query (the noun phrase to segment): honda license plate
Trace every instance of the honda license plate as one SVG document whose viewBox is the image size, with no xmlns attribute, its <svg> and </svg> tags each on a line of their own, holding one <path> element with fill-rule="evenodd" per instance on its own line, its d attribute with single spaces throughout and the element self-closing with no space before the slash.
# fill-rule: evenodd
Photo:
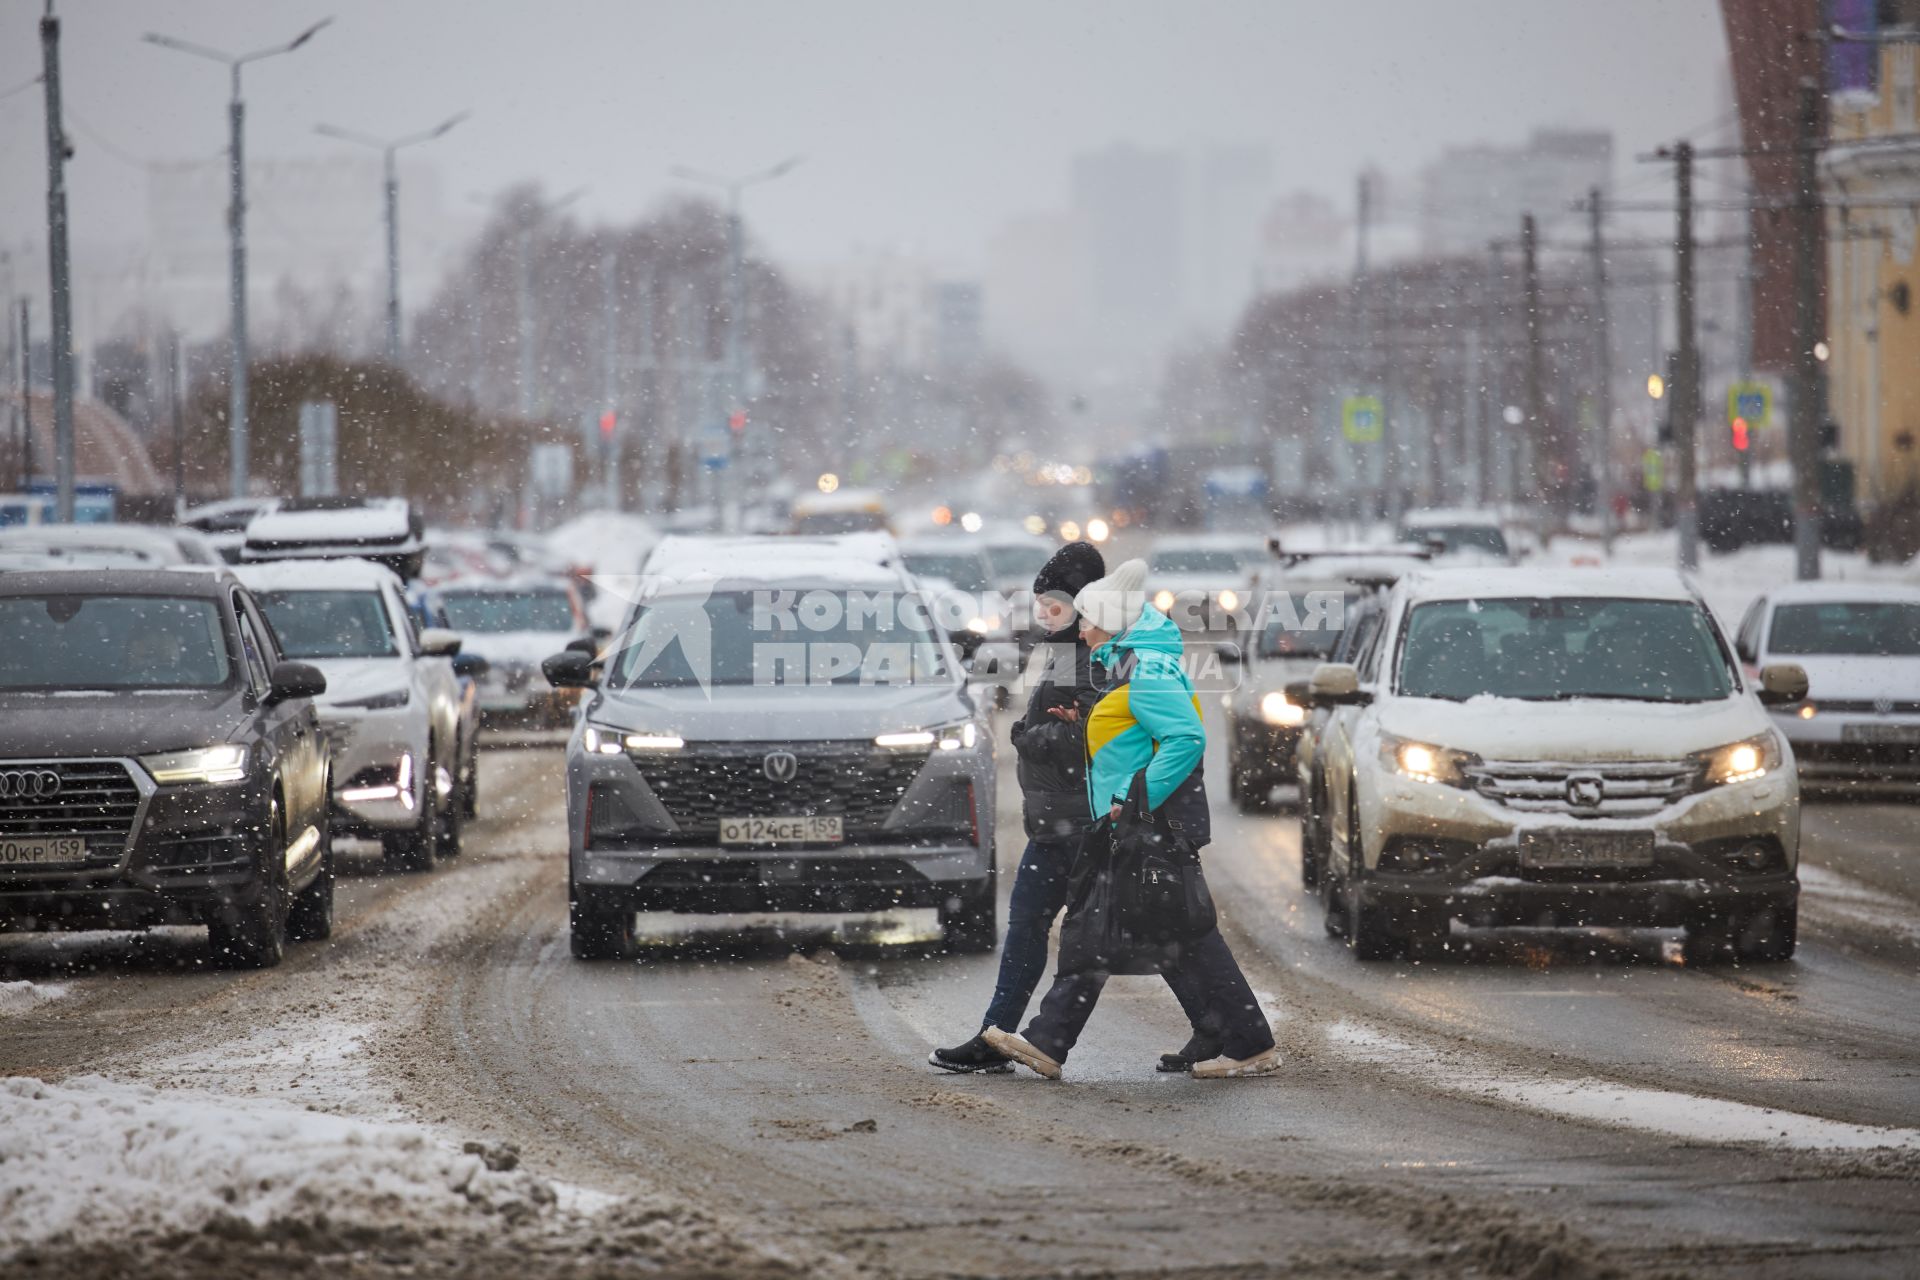
<svg viewBox="0 0 1920 1280">
<path fill-rule="evenodd" d="M 76 837 L 21 840 L 15 839 L 0 839 L 0 868 L 28 866 L 44 866 L 83 862 L 87 856 L 86 842 Z"/>
<path fill-rule="evenodd" d="M 1842 725 L 1842 741 L 1849 743 L 1884 744 L 1905 744 L 1920 743 L 1920 724 L 1898 723 L 1851 723 Z"/>
<path fill-rule="evenodd" d="M 1520 862 L 1523 867 L 1540 868 L 1623 867 L 1647 866 L 1653 862 L 1654 840 L 1652 831 L 1588 831 L 1544 830 L 1523 832 L 1520 843 Z"/>
<path fill-rule="evenodd" d="M 722 844 L 840 843 L 843 839 L 843 819 L 838 816 L 801 816 L 797 817 L 724 817 L 719 820 L 719 837 Z"/>
</svg>

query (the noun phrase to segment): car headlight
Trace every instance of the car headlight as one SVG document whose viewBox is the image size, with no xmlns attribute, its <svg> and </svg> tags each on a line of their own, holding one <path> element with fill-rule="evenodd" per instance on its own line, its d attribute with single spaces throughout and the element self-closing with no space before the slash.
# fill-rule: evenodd
<svg viewBox="0 0 1920 1280">
<path fill-rule="evenodd" d="M 1232 589 L 1225 589 L 1218 593 L 1217 601 L 1221 609 L 1230 612 L 1237 609 L 1240 603 L 1240 595 Z"/>
<path fill-rule="evenodd" d="M 355 699 L 343 700 L 333 704 L 337 707 L 365 710 L 381 710 L 394 709 L 406 706 L 411 700 L 411 691 L 407 686 L 401 687 Z"/>
<path fill-rule="evenodd" d="M 1275 690 L 1262 695 L 1259 705 L 1261 717 L 1268 724 L 1279 726 L 1296 726 L 1304 722 L 1307 710 L 1290 702 L 1283 692 Z"/>
<path fill-rule="evenodd" d="M 1763 734 L 1700 753 L 1696 756 L 1705 766 L 1703 777 L 1704 784 L 1710 786 L 1734 784 L 1758 779 L 1779 768 L 1782 762 L 1782 754 L 1778 739 L 1772 734 Z"/>
<path fill-rule="evenodd" d="M 239 743 L 214 746 L 143 756 L 139 760 L 157 784 L 199 783 L 220 784 L 239 782 L 247 776 L 248 749 Z"/>
<path fill-rule="evenodd" d="M 1384 734 L 1381 738 L 1381 758 L 1386 767 L 1413 780 L 1464 788 L 1470 785 L 1465 771 L 1468 766 L 1479 762 L 1475 754 Z"/>
<path fill-rule="evenodd" d="M 637 732 L 589 722 L 583 730 L 582 745 L 589 754 L 618 755 L 624 752 L 663 751 L 680 750 L 685 744 L 680 734 Z"/>
<path fill-rule="evenodd" d="M 1162 613 L 1170 613 L 1175 602 L 1175 596 L 1170 590 L 1162 589 L 1155 594 L 1153 601 L 1155 608 Z"/>
<path fill-rule="evenodd" d="M 943 750 L 972 749 L 979 740 L 979 728 L 975 721 L 968 720 L 932 728 L 906 730 L 878 735 L 874 740 L 876 746 L 887 748 L 937 748 Z"/>
<path fill-rule="evenodd" d="M 1000 618 L 994 614 L 976 615 L 967 622 L 967 630 L 974 633 L 984 635 L 988 634 L 1000 626 Z"/>
</svg>

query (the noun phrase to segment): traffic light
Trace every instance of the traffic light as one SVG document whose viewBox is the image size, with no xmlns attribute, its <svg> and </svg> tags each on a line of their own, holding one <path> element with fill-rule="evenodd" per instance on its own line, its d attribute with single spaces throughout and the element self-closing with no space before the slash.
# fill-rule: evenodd
<svg viewBox="0 0 1920 1280">
<path fill-rule="evenodd" d="M 744 431 L 748 421 L 747 413 L 743 410 L 736 410 L 729 417 L 729 428 L 736 434 Z"/>
<path fill-rule="evenodd" d="M 609 410 L 600 415 L 599 428 L 601 436 L 604 441 L 612 441 L 617 428 L 617 415 L 615 411 Z"/>
<path fill-rule="evenodd" d="M 1745 417 L 1734 417 L 1731 423 L 1731 435 L 1733 448 L 1740 453 L 1748 450 L 1750 443 L 1749 428 Z"/>
</svg>

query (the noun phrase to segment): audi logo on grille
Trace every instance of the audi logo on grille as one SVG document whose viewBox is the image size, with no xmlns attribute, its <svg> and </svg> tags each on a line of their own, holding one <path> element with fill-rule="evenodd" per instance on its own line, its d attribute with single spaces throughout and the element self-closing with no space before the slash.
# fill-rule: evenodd
<svg viewBox="0 0 1920 1280">
<path fill-rule="evenodd" d="M 798 763 L 797 758 L 793 752 L 782 750 L 767 753 L 763 760 L 763 772 L 769 780 L 783 783 L 792 781 L 797 775 Z"/>
<path fill-rule="evenodd" d="M 14 769 L 0 771 L 0 799 L 32 799 L 52 797 L 58 793 L 61 787 L 61 777 L 56 771 L 49 769 Z"/>
<path fill-rule="evenodd" d="M 1571 806 L 1583 808 L 1598 808 L 1604 799 L 1604 783 L 1601 777 L 1590 775 L 1576 775 L 1569 778 L 1566 784 L 1566 798 Z"/>
</svg>

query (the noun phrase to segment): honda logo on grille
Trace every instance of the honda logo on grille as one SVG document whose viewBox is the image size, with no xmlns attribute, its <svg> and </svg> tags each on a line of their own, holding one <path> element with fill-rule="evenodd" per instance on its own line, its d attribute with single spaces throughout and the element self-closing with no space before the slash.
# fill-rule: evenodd
<svg viewBox="0 0 1920 1280">
<path fill-rule="evenodd" d="M 1573 807 L 1586 808 L 1596 808 L 1602 803 L 1604 796 L 1604 782 L 1598 775 L 1575 775 L 1568 779 L 1566 785 L 1566 795 L 1568 803 Z"/>
<path fill-rule="evenodd" d="M 49 769 L 16 769 L 12 770 L 0 770 L 0 799 L 19 799 L 46 798 L 56 795 L 61 787 L 61 777 L 56 771 Z"/>
<path fill-rule="evenodd" d="M 789 751 L 780 750 L 767 753 L 763 760 L 763 772 L 769 780 L 782 783 L 792 781 L 797 775 L 798 763 L 796 755 Z"/>
</svg>

